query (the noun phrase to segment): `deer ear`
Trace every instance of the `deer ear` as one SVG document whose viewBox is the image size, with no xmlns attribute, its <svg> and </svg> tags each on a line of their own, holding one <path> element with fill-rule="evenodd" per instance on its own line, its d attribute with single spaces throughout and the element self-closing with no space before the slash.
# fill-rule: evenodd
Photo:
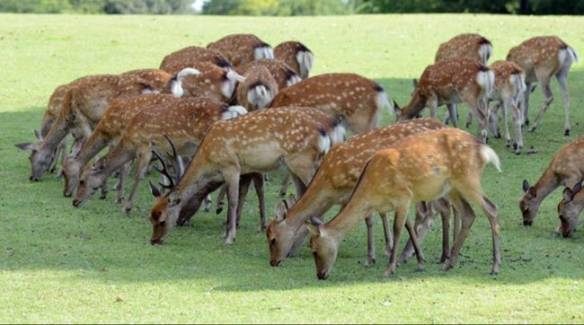
<svg viewBox="0 0 584 325">
<path fill-rule="evenodd" d="M 393 101 L 393 110 L 396 115 L 399 115 L 401 112 L 401 108 L 398 103 L 394 100 Z"/>
<path fill-rule="evenodd" d="M 28 151 L 29 150 L 31 151 L 36 149 L 36 145 L 32 143 L 22 143 L 18 144 L 15 144 L 16 147 L 22 150 Z"/>
<path fill-rule="evenodd" d="M 277 209 L 276 216 L 276 220 L 280 221 L 286 219 L 287 215 L 287 212 L 288 208 L 285 200 L 283 200 L 278 204 Z"/>
<path fill-rule="evenodd" d="M 150 181 L 149 183 L 150 187 L 150 190 L 153 196 L 157 198 L 161 196 L 161 193 L 159 189 Z"/>
<path fill-rule="evenodd" d="M 527 193 L 530 187 L 530 186 L 527 180 L 525 179 L 524 179 L 522 184 L 522 188 L 525 193 Z"/>
<path fill-rule="evenodd" d="M 41 135 L 40 135 L 39 131 L 35 129 L 34 131 L 33 129 L 33 133 L 36 139 L 40 141 L 42 141 L 43 140 Z"/>
<path fill-rule="evenodd" d="M 571 201 L 574 195 L 573 191 L 568 187 L 565 187 L 563 191 L 563 200 L 567 202 Z"/>
</svg>

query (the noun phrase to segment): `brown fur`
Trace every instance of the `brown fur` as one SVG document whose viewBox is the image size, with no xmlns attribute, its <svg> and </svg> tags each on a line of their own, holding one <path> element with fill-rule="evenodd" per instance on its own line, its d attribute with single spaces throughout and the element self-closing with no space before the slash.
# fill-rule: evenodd
<svg viewBox="0 0 584 325">
<path fill-rule="evenodd" d="M 184 68 L 191 67 L 195 64 L 206 62 L 212 63 L 223 68 L 229 67 L 231 64 L 225 56 L 218 51 L 196 46 L 190 46 L 166 55 L 160 65 L 160 69 L 164 70 L 173 75 L 177 73 Z"/>
<path fill-rule="evenodd" d="M 296 41 L 287 41 L 280 44 L 274 48 L 274 52 L 275 58 L 284 62 L 291 68 L 303 79 L 309 78 L 309 72 L 302 69 L 297 59 L 298 53 L 303 51 L 308 52 L 312 52 L 305 45 L 300 42 Z"/>
<path fill-rule="evenodd" d="M 278 84 L 268 69 L 262 66 L 255 66 L 248 69 L 244 75 L 246 79 L 238 85 L 236 92 L 237 103 L 241 105 L 251 112 L 259 109 L 263 109 L 270 104 L 271 100 L 275 97 L 279 90 Z M 266 89 L 267 93 L 265 97 L 266 105 L 259 105 L 248 100 L 248 93 L 254 90 L 255 87 L 259 87 L 262 86 Z"/>
<path fill-rule="evenodd" d="M 247 74 L 249 70 L 256 68 L 260 66 L 266 68 L 275 80 L 277 84 L 279 89 L 283 89 L 289 86 L 289 81 L 293 80 L 294 76 L 298 77 L 298 81 L 300 78 L 295 71 L 294 71 L 285 63 L 283 61 L 271 59 L 262 59 L 260 60 L 256 60 L 240 66 L 237 70 L 240 74 L 245 75 Z"/>
<path fill-rule="evenodd" d="M 482 64 L 488 64 L 480 55 L 479 50 L 482 45 L 491 44 L 489 40 L 478 34 L 467 33 L 458 35 L 452 38 L 448 41 L 441 44 L 435 56 L 435 62 L 446 61 L 454 59 L 467 59 L 476 61 Z"/>
<path fill-rule="evenodd" d="M 259 47 L 268 45 L 258 37 L 251 34 L 231 34 L 207 45 L 208 49 L 216 50 L 221 53 L 232 63 L 234 67 L 238 67 L 242 65 L 255 60 L 255 55 L 254 50 Z"/>
</svg>

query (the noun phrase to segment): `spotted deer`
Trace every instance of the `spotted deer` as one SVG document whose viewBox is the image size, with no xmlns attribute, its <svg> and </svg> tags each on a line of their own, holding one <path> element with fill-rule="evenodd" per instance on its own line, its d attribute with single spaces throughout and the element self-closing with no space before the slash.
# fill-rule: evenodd
<svg viewBox="0 0 584 325">
<path fill-rule="evenodd" d="M 207 45 L 208 50 L 209 49 L 215 50 L 221 53 L 236 67 L 255 60 L 264 59 L 271 59 L 275 57 L 271 46 L 256 36 L 251 34 L 231 34 Z"/>
<path fill-rule="evenodd" d="M 43 141 L 36 143 L 19 144 L 18 147 L 24 150 L 30 150 L 31 172 L 30 181 L 37 181 L 49 168 L 56 149 L 66 136 L 71 133 L 75 139 L 74 152 L 78 150 L 84 140 L 99 121 L 109 104 L 114 98 L 135 96 L 154 91 L 153 85 L 158 84 L 158 80 L 151 81 L 131 74 L 129 75 L 99 75 L 87 77 L 68 90 L 63 100 L 62 108 Z M 161 71 L 161 74 L 169 75 Z"/>
<path fill-rule="evenodd" d="M 196 46 L 190 46 L 166 55 L 160 65 L 160 69 L 164 70 L 173 75 L 184 69 L 200 63 L 206 62 L 214 64 L 222 68 L 231 68 L 232 66 L 228 59 L 218 51 Z"/>
<path fill-rule="evenodd" d="M 550 86 L 550 79 L 555 76 L 561 89 L 563 99 L 565 119 L 564 126 L 564 135 L 569 136 L 571 128 L 570 117 L 570 107 L 569 92 L 567 78 L 571 65 L 579 60 L 575 50 L 557 36 L 540 36 L 528 39 L 510 50 L 507 55 L 506 60 L 514 62 L 524 70 L 526 78 L 526 89 L 524 92 L 524 120 L 526 125 L 529 125 L 528 111 L 529 105 L 529 97 L 532 90 L 532 85 L 538 83 L 541 85 L 543 94 L 545 99 L 532 126 L 529 131 L 534 131 L 540 124 L 544 114 L 547 110 L 554 99 Z"/>
<path fill-rule="evenodd" d="M 457 60 L 442 61 L 429 66 L 425 69 L 416 85 L 413 95 L 409 103 L 404 108 L 395 107 L 398 120 L 410 119 L 418 116 L 425 107 L 430 107 L 430 116 L 435 117 L 438 106 L 445 104 L 450 104 L 464 102 L 470 106 L 473 115 L 478 116 L 479 122 L 479 133 L 483 142 L 486 143 L 488 134 L 487 128 L 489 114 L 487 100 L 495 86 L 495 73 L 487 67 L 475 61 L 466 59 L 455 59 Z M 456 112 L 451 111 L 449 115 L 456 127 Z"/>
<path fill-rule="evenodd" d="M 558 215 L 560 220 L 559 233 L 565 238 L 571 237 L 576 228 L 579 223 L 578 217 L 584 208 L 584 191 L 582 191 L 582 182 L 578 182 L 573 188 L 566 187 L 563 192 L 563 197 L 557 207 Z"/>
<path fill-rule="evenodd" d="M 270 264 L 277 267 L 301 245 L 308 231 L 303 223 L 311 217 L 321 218 L 332 206 L 338 204 L 342 206 L 346 204 L 365 164 L 376 151 L 386 148 L 403 138 L 419 133 L 444 127 L 440 122 L 430 119 L 418 119 L 376 129 L 353 137 L 347 141 L 332 148 L 325 158 L 304 194 L 293 205 L 287 204 L 280 204 L 275 218 L 269 223 L 266 233 L 268 246 L 270 253 Z M 368 240 L 368 257 L 367 264 L 373 264 L 375 260 L 371 215 L 367 218 Z M 380 214 L 386 226 L 387 221 L 383 210 Z M 389 242 L 389 237 L 386 229 L 386 241 Z"/>
<path fill-rule="evenodd" d="M 581 163 L 584 158 L 584 139 L 580 138 L 562 147 L 554 156 L 548 166 L 535 185 L 531 186 L 527 180 L 524 180 L 522 185 L 524 194 L 519 203 L 519 208 L 523 217 L 523 224 L 530 227 L 538 213 L 541 202 L 557 188 L 561 186 L 572 188 L 584 178 L 584 165 Z"/>
<path fill-rule="evenodd" d="M 258 60 L 252 61 L 237 68 L 237 70 L 241 75 L 245 75 L 250 69 L 254 69 L 258 67 L 263 67 L 267 69 L 275 80 L 278 85 L 279 89 L 283 89 L 290 86 L 302 81 L 298 74 L 289 66 L 284 62 L 279 60 L 273 59 L 262 59 Z"/>
<path fill-rule="evenodd" d="M 311 50 L 302 43 L 297 41 L 287 41 L 280 44 L 274 48 L 274 54 L 275 58 L 284 62 L 289 66 L 303 79 L 307 79 L 314 62 L 314 56 Z"/>
<path fill-rule="evenodd" d="M 299 192 L 303 191 L 305 186 L 315 173 L 318 163 L 336 139 L 331 139 L 331 135 L 336 135 L 337 121 L 318 111 L 308 108 L 289 107 L 276 110 L 268 110 L 258 111 L 230 121 L 221 121 L 212 126 L 200 146 L 180 182 L 167 194 L 158 198 L 150 211 L 150 221 L 153 227 L 151 244 L 160 244 L 171 228 L 175 226 L 180 213 L 191 197 L 213 183 L 223 182 L 227 185 L 229 206 L 225 237 L 225 244 L 231 244 L 235 241 L 240 176 L 256 172 L 262 173 L 274 170 L 282 162 L 293 176 Z"/>
<path fill-rule="evenodd" d="M 228 102 L 232 100 L 238 83 L 245 79 L 234 70 L 221 68 L 211 63 L 205 62 L 192 64 L 191 67 L 185 68 L 178 72 L 172 79 L 165 90 L 165 93 L 171 93 L 177 97 L 205 97 L 222 102 Z"/>
<path fill-rule="evenodd" d="M 487 65 L 488 61 L 492 54 L 493 48 L 491 42 L 481 35 L 472 33 L 467 33 L 463 34 L 460 34 L 441 44 L 440 45 L 435 56 L 435 62 L 446 61 L 454 59 L 467 59 L 477 61 L 484 65 Z"/>
<path fill-rule="evenodd" d="M 270 107 L 301 106 L 317 108 L 332 116 L 342 117 L 350 130 L 356 134 L 362 133 L 376 128 L 383 108 L 391 109 L 391 102 L 383 88 L 374 81 L 355 74 L 347 73 L 330 73 L 309 78 L 280 91 L 273 101 Z"/>
<path fill-rule="evenodd" d="M 310 246 L 314 256 L 318 279 L 326 279 L 330 273 L 337 256 L 339 245 L 347 233 L 362 218 L 372 212 L 385 212 L 391 209 L 395 211 L 393 234 L 393 242 L 389 266 L 384 274 L 390 275 L 395 272 L 397 264 L 397 252 L 402 229 L 407 219 L 408 209 L 412 203 L 423 201 L 431 201 L 447 195 L 455 208 L 462 215 L 462 226 L 444 269 L 449 269 L 456 265 L 459 252 L 476 217 L 469 203 L 475 203 L 481 206 L 488 218 L 491 226 L 493 249 L 492 274 L 498 273 L 500 268 L 499 226 L 496 205 L 483 195 L 480 183 L 481 173 L 487 163 L 491 163 L 500 171 L 499 160 L 495 152 L 489 147 L 480 143 L 468 133 L 454 128 L 448 128 L 425 132 L 403 139 L 387 149 L 378 151 L 365 166 L 347 204 L 342 209 L 332 220 L 324 225 L 314 218 L 307 224 L 311 235 Z M 423 269 L 423 256 L 418 249 L 418 266 Z M 411 231 L 410 236 L 415 244 L 415 234 Z"/>
<path fill-rule="evenodd" d="M 249 111 L 254 111 L 262 109 L 268 106 L 279 91 L 278 84 L 268 69 L 262 66 L 259 66 L 248 69 L 244 75 L 245 81 L 239 83 L 236 92 L 237 103 L 243 106 Z"/>
<path fill-rule="evenodd" d="M 143 178 L 152 156 L 152 150 L 169 151 L 167 137 L 176 145 L 178 151 L 190 156 L 205 135 L 210 125 L 219 120 L 232 118 L 247 113 L 241 106 L 231 106 L 206 98 L 185 98 L 159 102 L 142 110 L 129 120 L 126 128 L 116 146 L 105 156 L 101 158 L 92 166 L 87 166 L 81 173 L 72 206 L 78 207 L 85 203 L 95 191 L 102 186 L 110 175 L 132 160 L 136 158 L 135 179 L 131 191 L 124 205 L 125 212 L 129 212 L 133 206 L 133 202 L 139 183 Z"/>
<path fill-rule="evenodd" d="M 523 108 L 522 103 L 523 99 L 523 95 L 526 89 L 525 80 L 525 75 L 520 67 L 513 62 L 500 60 L 493 63 L 490 68 L 495 74 L 495 88 L 491 95 L 490 99 L 495 101 L 496 105 L 490 116 L 493 127 L 492 127 L 495 137 L 500 137 L 498 126 L 498 110 L 502 107 L 505 130 L 505 138 L 507 147 L 513 147 L 516 154 L 520 154 L 523 147 L 523 135 L 522 131 L 523 119 Z M 511 109 L 512 115 L 512 120 L 514 133 L 513 142 L 510 134 L 508 124 L 508 114 Z"/>
</svg>

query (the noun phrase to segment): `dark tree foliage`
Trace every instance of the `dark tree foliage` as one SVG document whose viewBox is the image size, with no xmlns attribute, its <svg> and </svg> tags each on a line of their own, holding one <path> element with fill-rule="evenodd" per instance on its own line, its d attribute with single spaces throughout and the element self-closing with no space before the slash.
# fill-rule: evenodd
<svg viewBox="0 0 584 325">
<path fill-rule="evenodd" d="M 35 13 L 58 13 L 69 12 L 92 13 L 121 14 L 170 14 L 187 12 L 193 0 L 0 0 L 0 12 Z"/>
</svg>

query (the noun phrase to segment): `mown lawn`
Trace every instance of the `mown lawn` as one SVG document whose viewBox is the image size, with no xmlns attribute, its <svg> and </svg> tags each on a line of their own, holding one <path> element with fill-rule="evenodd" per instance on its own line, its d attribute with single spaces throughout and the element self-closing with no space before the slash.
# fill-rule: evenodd
<svg viewBox="0 0 584 325">
<path fill-rule="evenodd" d="M 510 47 L 533 35 L 557 34 L 584 56 L 584 18 L 569 17 L 518 17 L 478 15 L 398 15 L 308 18 L 252 18 L 120 16 L 66 16 L 0 15 L 0 318 L 0 322 L 584 322 L 584 239 L 580 231 L 571 240 L 557 238 L 552 231 L 557 223 L 555 207 L 560 197 L 559 191 L 544 203 L 533 227 L 524 229 L 517 205 L 524 177 L 535 182 L 555 151 L 570 139 L 583 133 L 584 68 L 578 63 L 569 75 L 573 112 L 573 137 L 564 139 L 560 91 L 553 81 L 556 99 L 540 130 L 526 136 L 526 145 L 538 149 L 538 154 L 517 156 L 506 150 L 503 141 L 490 141 L 504 163 L 502 175 L 489 166 L 483 175 L 485 192 L 499 205 L 502 228 L 503 267 L 499 277 L 489 277 L 491 247 L 488 223 L 482 215 L 478 218 L 464 248 L 459 267 L 445 274 L 436 262 L 440 253 L 440 234 L 437 226 L 423 244 L 428 261 L 425 273 L 415 273 L 415 262 L 401 266 L 395 278 L 382 277 L 386 261 L 381 254 L 381 227 L 377 227 L 378 263 L 368 269 L 357 263 L 365 258 L 364 227 L 359 226 L 344 242 L 333 273 L 327 281 L 316 281 L 313 261 L 307 248 L 278 268 L 269 267 L 265 234 L 257 233 L 258 221 L 255 200 L 248 202 L 235 246 L 225 246 L 221 240 L 223 216 L 200 213 L 188 228 L 176 229 L 161 248 L 149 246 L 150 227 L 146 215 L 153 200 L 144 186 L 135 212 L 128 218 L 114 202 L 112 196 L 105 201 L 94 200 L 81 209 L 74 209 L 62 195 L 62 182 L 48 175 L 39 183 L 28 183 L 29 166 L 27 155 L 14 147 L 14 143 L 32 140 L 32 130 L 37 127 L 51 91 L 57 85 L 87 74 L 120 72 L 136 68 L 157 67 L 165 54 L 188 45 L 203 45 L 228 33 L 253 32 L 272 44 L 295 38 L 305 42 L 316 54 L 315 72 L 356 72 L 380 81 L 399 103 L 405 103 L 412 91 L 411 81 L 433 60 L 437 44 L 460 32 L 478 32 L 492 39 L 495 59 L 503 58 Z M 279 178 L 274 176 L 268 188 L 268 210 L 273 214 Z M 543 101 L 538 88 L 531 103 L 534 108 Z M 386 113 L 383 124 L 394 120 Z"/>
</svg>

